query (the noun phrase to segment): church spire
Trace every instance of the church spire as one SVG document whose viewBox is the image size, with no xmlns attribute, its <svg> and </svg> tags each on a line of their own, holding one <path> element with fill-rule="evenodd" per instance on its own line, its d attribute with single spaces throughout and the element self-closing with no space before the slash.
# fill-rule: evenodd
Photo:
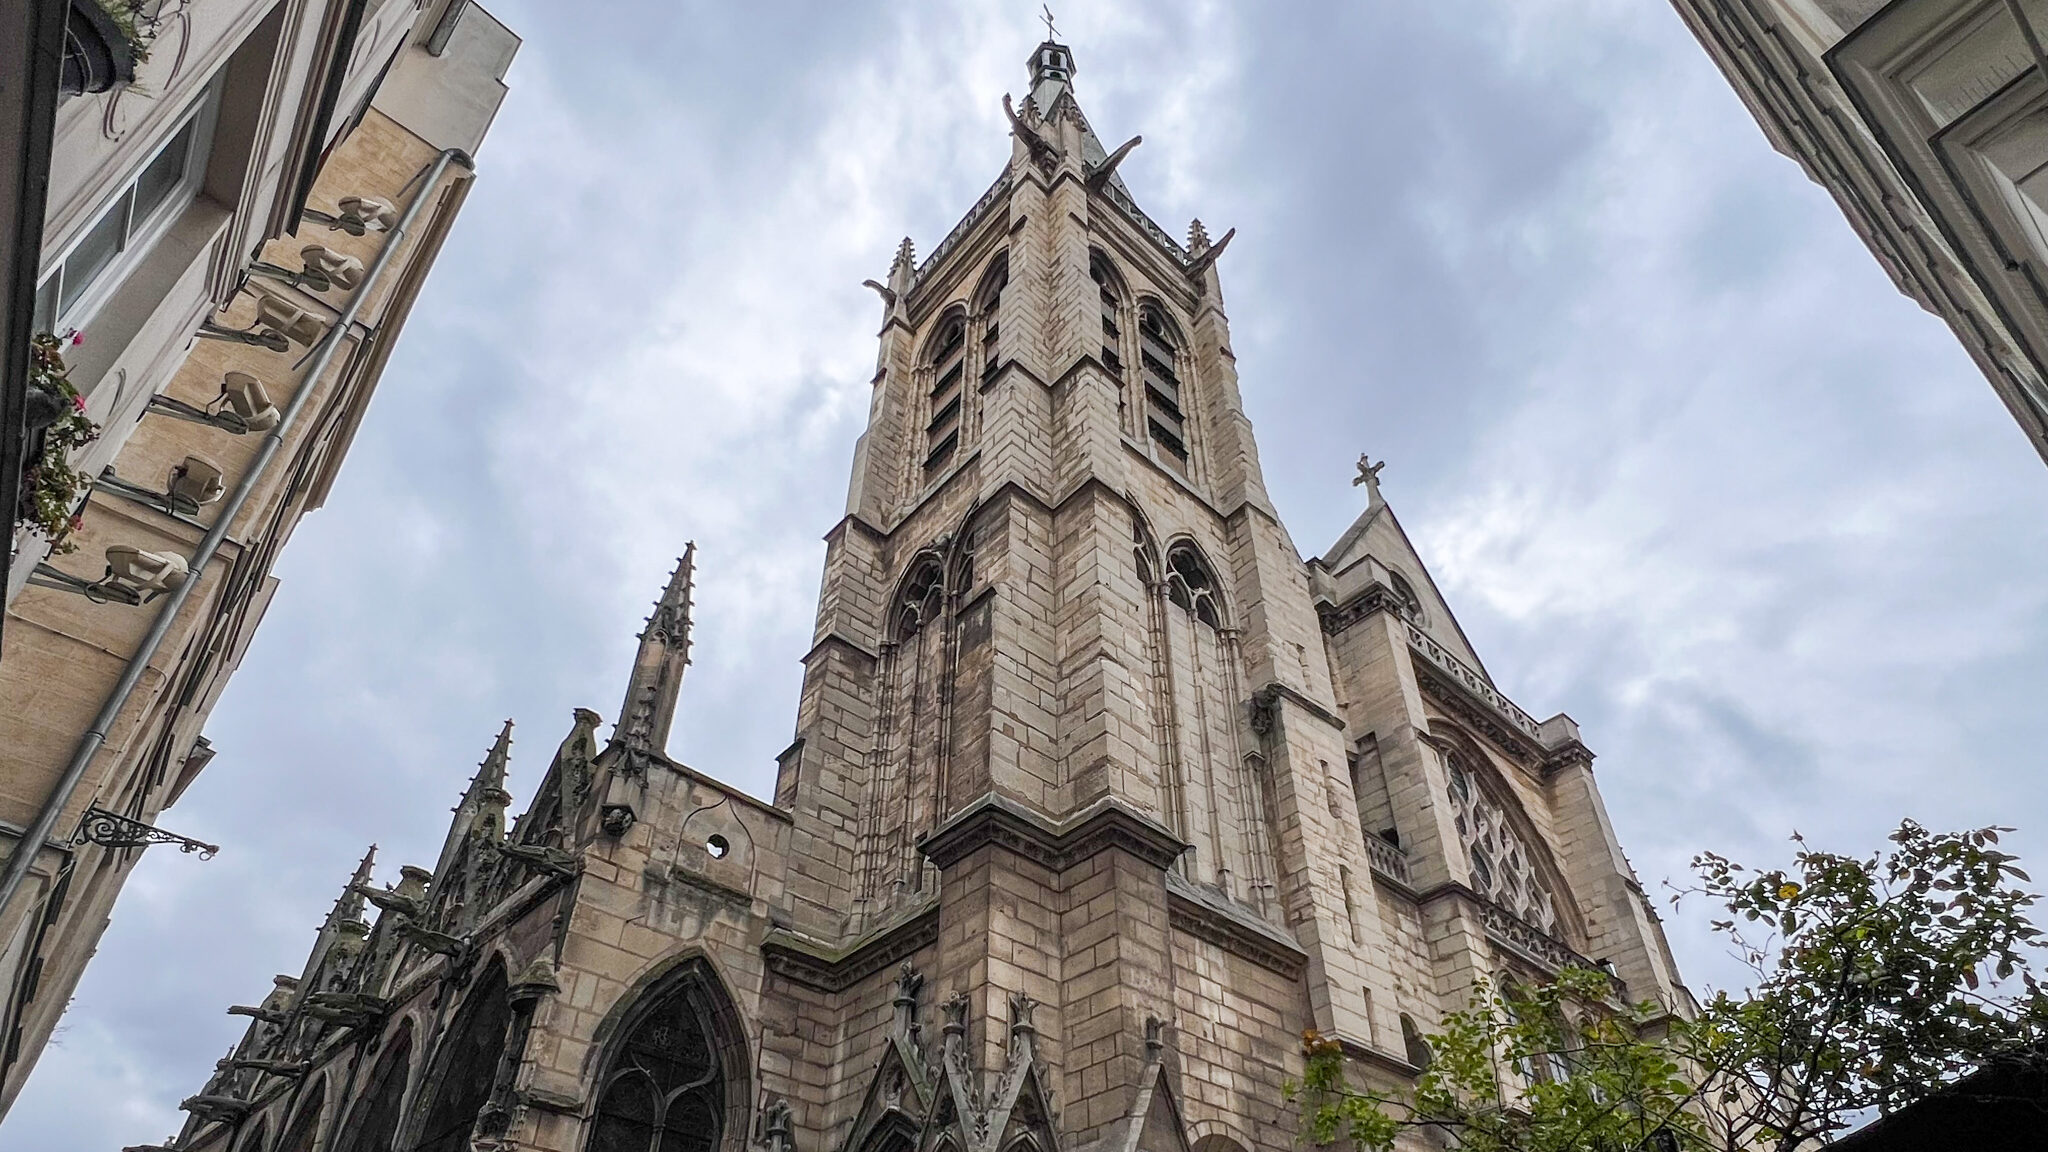
<svg viewBox="0 0 2048 1152">
<path fill-rule="evenodd" d="M 695 544 L 689 542 L 640 638 L 640 645 L 613 738 L 638 751 L 664 754 L 683 674 L 689 660 Z"/>
</svg>

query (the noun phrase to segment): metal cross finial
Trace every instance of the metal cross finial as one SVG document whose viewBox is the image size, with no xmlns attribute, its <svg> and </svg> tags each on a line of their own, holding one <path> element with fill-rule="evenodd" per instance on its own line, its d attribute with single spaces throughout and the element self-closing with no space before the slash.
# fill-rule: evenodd
<svg viewBox="0 0 2048 1152">
<path fill-rule="evenodd" d="M 1042 14 L 1040 18 L 1046 25 L 1048 30 L 1047 40 L 1056 40 L 1057 34 L 1054 25 L 1054 16 L 1051 12 L 1048 5 L 1042 5 Z"/>
</svg>

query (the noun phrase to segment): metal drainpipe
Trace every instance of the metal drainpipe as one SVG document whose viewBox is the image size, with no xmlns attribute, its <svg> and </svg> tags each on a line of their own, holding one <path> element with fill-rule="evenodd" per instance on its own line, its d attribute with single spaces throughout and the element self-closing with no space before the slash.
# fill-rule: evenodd
<svg viewBox="0 0 2048 1152">
<path fill-rule="evenodd" d="M 188 563 L 192 575 L 170 594 L 101 710 L 82 738 L 65 771 L 31 826 L 14 846 L 0 880 L 0 923 L 42 847 L 181 609 L 200 581 L 232 525 L 333 359 L 373 287 L 395 257 L 403 240 L 451 162 L 473 169 L 474 162 L 461 148 L 444 149 L 432 164 L 420 188 L 391 231 L 361 283 L 319 344 L 300 384 L 275 427 L 270 430 Z"/>
</svg>

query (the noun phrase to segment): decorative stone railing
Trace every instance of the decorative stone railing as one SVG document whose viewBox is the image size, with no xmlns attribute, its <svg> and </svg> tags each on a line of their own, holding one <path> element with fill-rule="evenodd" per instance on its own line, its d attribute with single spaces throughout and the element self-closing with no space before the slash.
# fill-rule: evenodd
<svg viewBox="0 0 2048 1152">
<path fill-rule="evenodd" d="M 1542 747 L 1548 744 L 1536 721 L 1488 683 L 1485 678 L 1415 626 L 1409 623 L 1407 629 L 1410 648 L 1459 687 L 1475 697 L 1512 728 Z"/>
<path fill-rule="evenodd" d="M 1407 855 L 1402 849 L 1376 835 L 1368 833 L 1364 838 L 1368 851 L 1370 865 L 1374 871 L 1391 880 L 1405 886 L 1412 886 L 1411 875 Z"/>
<path fill-rule="evenodd" d="M 1010 173 L 1007 166 L 970 210 L 916 269 L 916 277 L 919 281 L 979 222 L 995 201 L 1007 191 L 1010 185 Z"/>
<path fill-rule="evenodd" d="M 1521 919 L 1502 906 L 1481 899 L 1480 905 L 1485 933 L 1492 942 L 1530 962 L 1554 972 L 1568 967 L 1605 972 L 1614 983 L 1618 995 L 1626 1002 L 1626 986 L 1610 969 L 1578 953 L 1562 941 Z"/>
<path fill-rule="evenodd" d="M 1112 181 L 1103 185 L 1103 194 L 1182 267 L 1187 265 L 1190 258 L 1185 249 L 1148 216 Z"/>
</svg>

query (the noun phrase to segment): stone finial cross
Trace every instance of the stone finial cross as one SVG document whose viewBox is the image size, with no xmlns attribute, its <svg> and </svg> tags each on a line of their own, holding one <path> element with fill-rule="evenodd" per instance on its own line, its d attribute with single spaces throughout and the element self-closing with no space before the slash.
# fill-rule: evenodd
<svg viewBox="0 0 2048 1152">
<path fill-rule="evenodd" d="M 1054 24 L 1054 16 L 1051 12 L 1048 5 L 1042 5 L 1042 14 L 1039 18 L 1048 27 L 1047 37 L 1049 41 L 1058 39 Z"/>
<path fill-rule="evenodd" d="M 1357 463 L 1358 474 L 1352 482 L 1354 486 L 1363 485 L 1367 487 L 1370 498 L 1375 501 L 1380 500 L 1379 485 L 1379 474 L 1386 465 L 1386 461 L 1372 462 L 1368 454 L 1361 454 Z"/>
</svg>

